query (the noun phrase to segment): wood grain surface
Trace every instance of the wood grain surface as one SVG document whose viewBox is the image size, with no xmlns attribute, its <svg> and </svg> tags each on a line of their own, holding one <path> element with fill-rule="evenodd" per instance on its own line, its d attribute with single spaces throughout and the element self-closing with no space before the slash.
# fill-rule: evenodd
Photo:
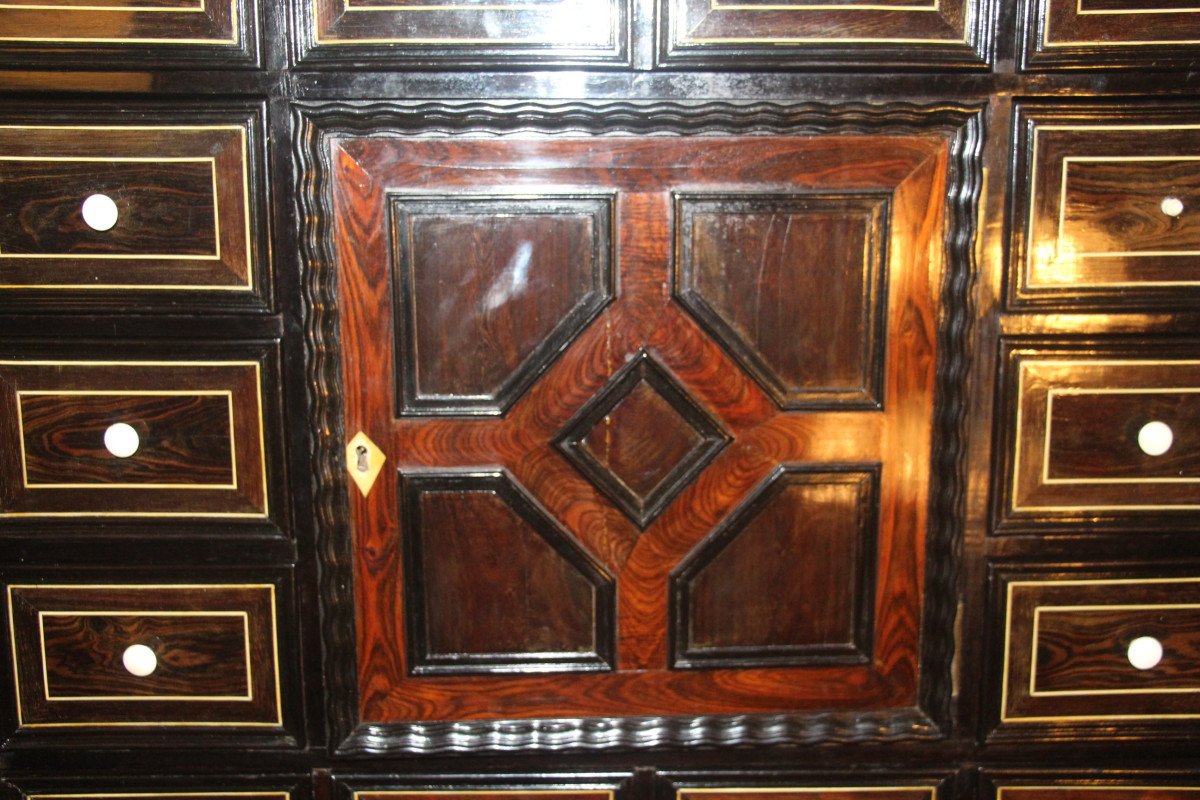
<svg viewBox="0 0 1200 800">
<path fill-rule="evenodd" d="M 946 184 L 946 140 L 938 136 L 646 137 L 459 139 L 344 138 L 332 145 L 333 191 L 342 314 L 342 359 L 346 430 L 364 430 L 400 471 L 503 467 L 617 582 L 616 670 L 574 675 L 570 681 L 535 675 L 415 676 L 405 647 L 404 587 L 423 576 L 401 568 L 402 543 L 414 534 L 390 482 L 380 481 L 369 496 L 350 501 L 357 558 L 356 590 L 361 719 L 371 722 L 907 708 L 916 702 L 927 502 L 941 261 L 941 212 Z M 379 332 L 396 329 L 389 293 L 388 197 L 417 187 L 439 194 L 615 192 L 614 252 L 618 253 L 617 299 L 570 343 L 501 419 L 396 417 L 395 383 L 385 366 L 405 360 Z M 714 341 L 674 297 L 672 209 L 676 192 L 780 194 L 887 194 L 892 220 L 879 252 L 887 252 L 883 409 L 782 413 L 736 356 Z M 775 467 L 788 464 L 881 463 L 870 616 L 873 620 L 868 664 L 670 670 L 670 573 Z M 551 444 L 599 391 L 643 352 L 655 358 L 688 398 L 727 429 L 732 440 L 641 533 L 591 481 L 554 452 Z M 536 297 L 553 276 L 532 274 L 527 291 Z M 752 284 L 754 263 L 730 263 L 728 269 L 748 270 L 740 278 Z M 502 591 L 481 581 L 471 592 Z M 836 301 L 862 307 L 861 287 L 853 299 Z M 801 257 L 791 269 L 814 269 Z M 792 335 L 785 325 L 772 335 Z"/>
</svg>

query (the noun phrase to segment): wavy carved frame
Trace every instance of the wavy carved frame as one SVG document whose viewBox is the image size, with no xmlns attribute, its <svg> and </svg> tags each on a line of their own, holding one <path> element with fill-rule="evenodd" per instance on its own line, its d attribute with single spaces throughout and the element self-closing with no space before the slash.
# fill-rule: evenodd
<svg viewBox="0 0 1200 800">
<path fill-rule="evenodd" d="M 533 750 L 601 750 L 658 747 L 865 743 L 941 738 L 950 718 L 955 620 L 959 587 L 965 483 L 965 386 L 969 362 L 970 290 L 975 274 L 973 246 L 981 185 L 982 109 L 966 105 L 770 103 L 584 102 L 510 102 L 319 103 L 294 108 L 294 149 L 303 274 L 303 316 L 312 490 L 314 496 L 328 732 L 332 748 L 345 755 Z M 328 137 L 339 135 L 418 135 L 522 132 L 603 134 L 607 133 L 704 134 L 941 133 L 950 140 L 945 240 L 946 268 L 941 300 L 932 470 L 936 483 L 930 494 L 925 613 L 922 634 L 920 700 L 915 708 L 870 712 L 841 711 L 814 713 L 369 724 L 358 721 L 356 636 L 352 554 L 344 463 L 336 272 L 330 214 L 332 206 Z"/>
</svg>

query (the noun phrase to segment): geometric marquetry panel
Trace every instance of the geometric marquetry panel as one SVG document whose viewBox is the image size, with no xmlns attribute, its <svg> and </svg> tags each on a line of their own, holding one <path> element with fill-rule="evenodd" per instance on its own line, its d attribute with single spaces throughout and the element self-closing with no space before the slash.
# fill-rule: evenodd
<svg viewBox="0 0 1200 800">
<path fill-rule="evenodd" d="M 607 386 L 586 404 L 555 441 L 565 456 L 641 528 L 645 528 L 725 446 L 728 437 L 717 422 L 648 354 L 643 351 L 614 375 Z"/>
<path fill-rule="evenodd" d="M 391 198 L 395 304 L 400 311 L 397 330 L 398 382 L 401 415 L 500 415 L 509 407 L 611 298 L 610 231 L 610 197 L 559 196 L 528 198 L 501 195 L 468 197 L 398 195 Z"/>
<path fill-rule="evenodd" d="M 726 665 L 751 666 L 863 662 L 869 659 L 873 612 L 875 539 L 878 511 L 878 468 L 868 465 L 829 465 L 810 467 L 783 467 L 775 473 L 673 574 L 675 667 Z"/>
<path fill-rule="evenodd" d="M 960 480 L 956 415 L 970 243 L 972 151 L 975 111 L 825 107 L 527 104 L 333 106 L 305 112 L 305 151 L 317 178 L 306 199 L 321 243 L 310 255 L 315 353 L 310 376 L 330 396 L 329 429 L 368 434 L 401 479 L 378 481 L 367 497 L 345 485 L 342 440 L 330 461 L 339 506 L 323 506 L 323 537 L 340 588 L 325 593 L 328 673 L 336 684 L 329 710 L 354 751 L 379 754 L 498 747 L 551 748 L 919 739 L 940 736 L 952 651 L 952 498 Z M 586 322 L 562 327 L 573 308 L 596 303 Z"/>
<path fill-rule="evenodd" d="M 879 408 L 882 402 L 883 336 L 888 200 L 886 195 L 845 194 L 739 195 L 676 196 L 676 213 L 679 225 L 675 287 L 676 298 L 720 341 L 783 409 Z"/>
<path fill-rule="evenodd" d="M 508 475 L 500 472 L 404 474 L 402 484 L 406 570 L 408 652 L 412 674 L 445 674 L 588 671 L 611 669 L 613 641 L 612 581 Z"/>
</svg>

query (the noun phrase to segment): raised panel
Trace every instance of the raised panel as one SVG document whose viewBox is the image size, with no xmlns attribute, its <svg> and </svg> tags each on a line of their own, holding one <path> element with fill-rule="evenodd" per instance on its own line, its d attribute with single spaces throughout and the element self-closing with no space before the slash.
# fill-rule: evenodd
<svg viewBox="0 0 1200 800">
<path fill-rule="evenodd" d="M 457 67 L 484 64 L 530 64 L 623 65 L 629 62 L 628 22 L 630 13 L 628 0 L 525 0 L 519 3 L 500 4 L 483 0 L 305 0 L 298 4 L 302 37 L 302 60 L 306 63 L 389 63 L 416 66 L 447 64 Z"/>
<path fill-rule="evenodd" d="M 846 465 L 782 467 L 735 512 L 680 566 L 673 578 L 674 667 L 800 665 L 819 663 L 862 663 L 870 659 L 875 575 L 874 563 L 878 507 L 878 469 Z"/>
<path fill-rule="evenodd" d="M 1014 187 L 1016 207 L 1008 301 L 1014 307 L 1100 308 L 1129 309 L 1151 306 L 1175 307 L 1200 292 L 1200 277 L 1194 268 L 1200 245 L 1200 129 L 1191 110 L 1180 108 L 1049 108 L 1022 105 L 1017 119 L 1019 154 Z"/>
<path fill-rule="evenodd" d="M 567 458 L 642 529 L 652 522 L 724 447 L 729 437 L 720 424 L 648 354 L 642 351 L 615 374 L 607 386 L 580 410 L 554 442 Z"/>
<path fill-rule="evenodd" d="M 1154 0 L 1150 3 L 1131 0 L 1026 0 L 1023 15 L 1025 22 L 1024 65 L 1032 69 L 1077 68 L 1081 66 L 1115 68 L 1188 68 L 1200 51 L 1200 5 L 1193 0 Z"/>
<path fill-rule="evenodd" d="M 660 4 L 661 43 L 660 63 L 671 65 L 756 65 L 788 67 L 914 65 L 968 68 L 984 66 L 988 57 L 991 4 L 983 0 L 885 0 L 869 3 L 831 0 L 669 0 Z"/>
<path fill-rule="evenodd" d="M 611 298 L 611 198 L 496 197 L 470 198 L 396 196 L 392 201 L 398 316 L 398 337 L 400 414 L 501 414 L 519 397 Z"/>
<path fill-rule="evenodd" d="M 613 641 L 613 582 L 552 519 L 505 474 L 406 474 L 402 479 L 407 557 L 406 583 L 411 670 L 416 674 L 589 671 L 611 669 Z"/>
<path fill-rule="evenodd" d="M 784 409 L 848 407 L 877 408 L 882 404 L 883 322 L 886 316 L 885 273 L 888 212 L 887 196 L 873 195 L 766 195 L 680 196 L 676 201 L 678 236 L 675 291 L 679 299 Z"/>
<path fill-rule="evenodd" d="M 8 585 L 8 616 L 20 728 L 103 726 L 277 726 L 281 724 L 275 586 L 266 584 L 83 585 Z M 142 677 L 122 667 L 125 650 L 138 644 L 155 653 L 155 669 Z"/>
</svg>

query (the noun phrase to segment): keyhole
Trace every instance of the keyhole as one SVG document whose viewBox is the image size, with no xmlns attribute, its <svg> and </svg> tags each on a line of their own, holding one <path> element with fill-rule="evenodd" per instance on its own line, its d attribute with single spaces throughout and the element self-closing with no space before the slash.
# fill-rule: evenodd
<svg viewBox="0 0 1200 800">
<path fill-rule="evenodd" d="M 369 453 L 368 448 L 363 445 L 357 445 L 356 450 L 357 462 L 356 467 L 358 471 L 364 473 L 369 471 Z"/>
</svg>

